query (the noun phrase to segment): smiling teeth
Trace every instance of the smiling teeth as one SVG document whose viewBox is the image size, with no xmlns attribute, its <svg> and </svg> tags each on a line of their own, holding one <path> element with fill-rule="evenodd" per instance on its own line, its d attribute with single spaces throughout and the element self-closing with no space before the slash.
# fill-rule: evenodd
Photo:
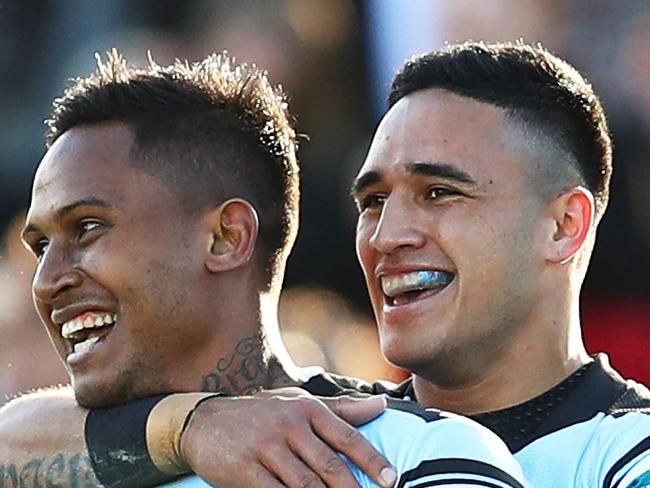
<svg viewBox="0 0 650 488">
<path fill-rule="evenodd" d="M 446 286 L 453 280 L 454 275 L 444 271 L 421 270 L 397 275 L 385 276 L 380 277 L 383 293 L 392 298 L 403 293 L 426 290 Z"/>
<path fill-rule="evenodd" d="M 74 353 L 84 353 L 90 350 L 94 344 L 98 341 L 99 337 L 93 337 L 81 342 L 75 344 L 74 347 Z"/>
<path fill-rule="evenodd" d="M 104 314 L 93 314 L 87 315 L 84 319 L 76 318 L 64 323 L 61 330 L 62 337 L 66 339 L 73 339 L 75 334 L 80 331 L 86 329 L 90 329 L 107 325 L 111 325 L 117 321 L 117 315 L 108 313 Z"/>
</svg>

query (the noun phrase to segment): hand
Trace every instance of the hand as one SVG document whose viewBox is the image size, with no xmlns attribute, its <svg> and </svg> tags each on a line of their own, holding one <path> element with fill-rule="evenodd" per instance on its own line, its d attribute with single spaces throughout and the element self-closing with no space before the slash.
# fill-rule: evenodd
<svg viewBox="0 0 650 488">
<path fill-rule="evenodd" d="M 334 487 L 339 488 L 359 488 L 359 484 L 337 452 L 344 454 L 382 487 L 392 487 L 397 477 L 393 468 L 351 424 L 359 425 L 375 418 L 385 410 L 386 404 L 384 397 L 354 398 L 350 397 L 316 398 L 299 389 L 287 389 L 252 397 L 227 398 L 221 397 L 205 400 L 194 411 L 181 439 L 181 453 L 194 472 L 210 484 L 235 488 L 267 487 L 312 488 Z"/>
</svg>

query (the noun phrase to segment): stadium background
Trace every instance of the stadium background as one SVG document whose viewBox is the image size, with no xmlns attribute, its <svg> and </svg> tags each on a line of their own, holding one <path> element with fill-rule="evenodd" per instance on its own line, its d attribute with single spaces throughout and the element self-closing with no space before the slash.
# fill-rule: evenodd
<svg viewBox="0 0 650 488">
<path fill-rule="evenodd" d="M 8 396 L 27 389 L 66 381 L 65 375 L 33 310 L 28 287 L 34 264 L 17 239 L 34 169 L 44 151 L 42 120 L 47 116 L 52 98 L 61 93 L 67 78 L 93 71 L 93 52 L 118 47 L 132 64 L 143 65 L 148 49 L 161 65 L 176 58 L 200 59 L 210 52 L 226 50 L 241 62 L 255 62 L 269 70 L 273 83 L 282 83 L 288 91 L 299 132 L 306 134 L 299 152 L 302 168 L 302 222 L 299 238 L 289 266 L 281 312 L 285 336 L 299 364 L 321 364 L 329 369 L 368 378 L 400 378 L 402 373 L 386 365 L 378 352 L 377 339 L 353 245 L 355 211 L 347 192 L 352 177 L 360 165 L 383 107 L 390 77 L 407 55 L 440 47 L 444 41 L 524 39 L 529 42 L 540 42 L 585 72 L 603 98 L 616 144 L 612 201 L 605 217 L 583 295 L 583 322 L 589 351 L 609 350 L 614 365 L 631 377 L 650 382 L 650 187 L 650 2 L 642 0 L 481 0 L 364 0 L 190 0 L 178 1 L 156 0 L 0 0 L 0 278 L 0 406 Z"/>
</svg>

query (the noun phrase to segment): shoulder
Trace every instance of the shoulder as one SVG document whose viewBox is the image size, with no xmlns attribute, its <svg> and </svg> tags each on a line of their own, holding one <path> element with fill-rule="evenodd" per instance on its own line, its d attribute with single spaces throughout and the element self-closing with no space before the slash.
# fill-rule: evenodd
<svg viewBox="0 0 650 488">
<path fill-rule="evenodd" d="M 598 479 L 598 484 L 604 488 L 636 486 L 643 478 L 647 484 L 650 478 L 650 392 L 644 385 L 628 380 L 626 387 L 606 411 L 599 414 L 590 422 L 596 426 L 589 443 L 581 475 L 582 479 Z"/>
<path fill-rule="evenodd" d="M 389 407 L 383 415 L 361 428 L 361 432 L 393 463 L 401 474 L 401 486 L 415 486 L 425 481 L 438 480 L 442 483 L 446 479 L 469 480 L 479 480 L 483 483 L 494 483 L 486 486 L 496 486 L 519 487 L 524 486 L 522 470 L 503 442 L 492 432 L 473 421 L 461 416 L 433 409 L 425 409 L 414 403 L 398 400 L 389 400 Z"/>
<path fill-rule="evenodd" d="M 650 390 L 644 385 L 628 379 L 625 383 L 626 387 L 622 393 L 608 409 L 607 413 L 614 416 L 619 416 L 631 412 L 637 412 L 646 414 L 650 414 Z"/>
<path fill-rule="evenodd" d="M 625 413 L 619 412 L 614 415 L 609 414 L 601 415 L 596 433 L 590 441 L 584 466 L 598 472 L 599 483 L 602 488 L 636 486 L 627 483 L 642 477 L 650 475 L 650 416 L 647 411 L 630 411 Z M 586 477 L 589 473 L 582 473 L 582 479 Z"/>
<path fill-rule="evenodd" d="M 423 448 L 430 453 L 442 456 L 452 456 L 475 455 L 485 449 L 495 453 L 500 453 L 511 459 L 511 454 L 503 442 L 492 432 L 471 419 L 455 414 L 434 409 L 424 408 L 416 403 L 403 400 L 389 399 L 387 411 L 375 420 L 361 427 L 362 433 L 383 444 L 392 439 L 399 438 L 399 444 L 397 448 L 404 451 L 404 440 L 408 440 L 407 444 L 416 452 Z"/>
<path fill-rule="evenodd" d="M 7 440 L 5 429 L 13 430 L 16 425 L 28 426 L 33 425 L 47 425 L 58 421 L 65 423 L 73 418 L 83 418 L 86 414 L 86 410 L 79 406 L 75 400 L 72 388 L 65 386 L 61 386 L 37 390 L 17 397 L 0 408 L 0 438 Z"/>
</svg>

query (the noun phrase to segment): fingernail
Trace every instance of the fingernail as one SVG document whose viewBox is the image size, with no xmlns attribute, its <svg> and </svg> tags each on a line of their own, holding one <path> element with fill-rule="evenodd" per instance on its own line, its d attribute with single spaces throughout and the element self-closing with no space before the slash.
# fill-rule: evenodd
<svg viewBox="0 0 650 488">
<path fill-rule="evenodd" d="M 397 473 L 393 468 L 387 467 L 381 470 L 380 476 L 383 486 L 388 488 L 392 488 L 397 480 Z"/>
</svg>

